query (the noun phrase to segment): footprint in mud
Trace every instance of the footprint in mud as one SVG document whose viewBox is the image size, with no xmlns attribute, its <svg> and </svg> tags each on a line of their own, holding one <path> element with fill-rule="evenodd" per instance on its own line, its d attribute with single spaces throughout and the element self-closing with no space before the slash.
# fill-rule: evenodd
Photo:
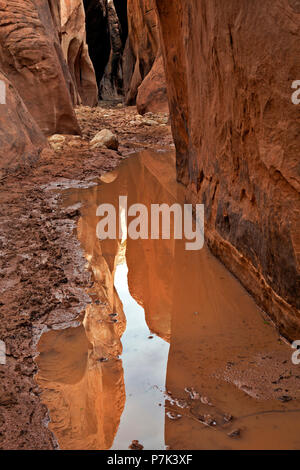
<svg viewBox="0 0 300 470">
<path fill-rule="evenodd" d="M 169 419 L 173 420 L 177 420 L 181 418 L 183 416 L 179 414 L 171 411 L 169 411 L 165 414 L 167 415 Z"/>
<path fill-rule="evenodd" d="M 188 394 L 188 399 L 175 398 L 169 390 L 165 400 L 170 403 L 166 405 L 167 415 L 170 419 L 175 420 L 184 417 L 194 420 L 205 426 L 210 427 L 225 433 L 231 438 L 237 438 L 241 437 L 241 429 L 231 427 L 233 426 L 234 418 L 231 414 L 225 413 L 215 407 L 211 402 L 209 398 L 203 395 L 191 387 L 187 387 L 183 390 Z M 179 412 L 178 408 L 185 410 Z"/>
<path fill-rule="evenodd" d="M 227 434 L 228 436 L 229 437 L 234 439 L 242 437 L 241 436 L 241 429 L 237 428 L 238 429 L 235 429 Z"/>
</svg>

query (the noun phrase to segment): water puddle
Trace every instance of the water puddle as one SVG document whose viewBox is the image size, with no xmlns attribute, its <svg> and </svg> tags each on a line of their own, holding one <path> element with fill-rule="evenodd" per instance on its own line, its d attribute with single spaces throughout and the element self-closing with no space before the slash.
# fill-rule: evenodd
<svg viewBox="0 0 300 470">
<path fill-rule="evenodd" d="M 119 427 L 111 449 L 128 449 L 128 437 L 138 437 L 139 441 L 143 443 L 144 448 L 151 449 L 165 449 L 164 434 L 165 411 L 163 407 L 164 401 L 163 392 L 165 388 L 166 372 L 169 349 L 169 343 L 152 333 L 146 323 L 143 308 L 131 297 L 128 286 L 127 279 L 128 268 L 126 262 L 117 266 L 115 277 L 115 285 L 119 296 L 123 304 L 127 322 L 126 330 L 122 338 L 123 349 L 122 358 L 126 391 L 126 402 Z"/>
<path fill-rule="evenodd" d="M 40 338 L 37 381 L 42 390 L 42 398 L 49 410 L 50 420 L 49 426 L 62 449 L 127 449 L 133 440 L 138 440 L 147 449 L 240 449 L 295 449 L 300 447 L 300 367 L 291 362 L 292 349 L 282 341 L 241 285 L 205 247 L 199 251 L 186 251 L 185 240 L 122 239 L 101 241 L 96 237 L 97 207 L 104 202 L 118 208 L 120 195 L 127 195 L 129 205 L 140 202 L 150 209 L 151 204 L 184 202 L 184 188 L 176 183 L 174 154 L 144 151 L 127 159 L 119 169 L 100 178 L 97 185 L 86 188 L 72 188 L 64 190 L 64 204 L 68 207 L 81 203 L 81 216 L 78 222 L 77 231 L 93 281 L 88 293 L 91 300 L 78 327 L 48 331 Z"/>
</svg>

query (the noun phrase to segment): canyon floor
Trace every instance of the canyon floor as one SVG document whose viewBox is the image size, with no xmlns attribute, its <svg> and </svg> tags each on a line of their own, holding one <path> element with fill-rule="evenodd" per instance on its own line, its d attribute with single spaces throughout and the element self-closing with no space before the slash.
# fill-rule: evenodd
<svg viewBox="0 0 300 470">
<path fill-rule="evenodd" d="M 0 337 L 6 344 L 7 364 L 0 366 L 0 449 L 53 449 L 61 446 L 49 428 L 49 415 L 42 392 L 35 379 L 37 372 L 37 346 L 44 331 L 55 330 L 57 325 L 69 327 L 74 321 L 81 319 L 90 298 L 89 291 L 94 283 L 90 272 L 86 270 L 86 260 L 76 234 L 76 225 L 81 212 L 77 205 L 61 205 L 61 191 L 71 187 L 83 191 L 103 175 L 114 170 L 133 153 L 145 150 L 171 152 L 174 148 L 167 116 L 163 114 L 139 116 L 135 108 L 102 103 L 96 108 L 79 107 L 76 111 L 83 136 L 68 136 L 55 150 L 49 148 L 43 152 L 39 161 L 32 168 L 20 168 L 17 173 L 2 172 L 0 177 L 1 269 Z M 244 430 L 238 422 L 226 431 L 227 422 L 231 422 L 234 412 L 242 414 L 241 410 L 248 400 L 258 401 L 253 415 L 245 416 L 248 428 L 254 429 L 249 442 L 255 443 L 255 432 L 264 434 L 264 422 L 260 428 L 253 420 L 262 415 L 272 415 L 271 425 L 276 427 L 279 415 L 287 416 L 282 429 L 290 436 L 287 431 L 293 424 L 292 417 L 299 423 L 300 375 L 299 366 L 294 366 L 291 361 L 292 349 L 277 333 L 267 316 L 256 308 L 253 301 L 238 283 L 207 250 L 201 261 L 208 270 L 213 262 L 219 279 L 219 288 L 233 292 L 243 312 L 240 319 L 245 325 L 232 330 L 230 324 L 223 325 L 227 332 L 232 331 L 233 355 L 235 361 L 229 361 L 230 351 L 226 349 L 226 365 L 220 363 L 222 331 L 216 331 L 217 345 L 209 335 L 202 356 L 190 358 L 172 355 L 173 364 L 169 365 L 169 382 L 172 392 L 167 398 L 170 416 L 177 423 L 174 429 L 168 430 L 171 447 L 176 448 L 176 442 L 189 449 L 190 427 L 185 422 L 210 428 L 221 422 L 223 448 L 230 447 L 226 439 L 239 439 Z M 176 363 L 192 359 L 194 372 L 204 376 L 214 375 L 213 379 L 207 378 L 207 387 L 211 394 L 216 387 L 216 418 L 212 417 L 209 398 L 194 391 L 182 372 L 180 381 L 183 389 L 189 387 L 184 407 L 178 386 Z M 120 146 L 118 151 L 90 148 L 89 141 L 104 127 L 117 134 Z M 189 327 L 181 328 L 181 318 L 174 321 L 174 336 L 178 345 L 189 338 L 195 317 L 188 321 Z M 254 343 L 252 354 L 243 356 L 239 355 L 241 342 L 245 350 Z M 200 445 L 217 445 L 213 438 L 208 438 Z M 281 442 L 294 448 L 299 444 L 296 440 Z M 189 274 L 192 283 L 199 274 L 197 267 L 195 272 Z M 212 365 L 206 364 L 208 350 L 213 357 Z M 233 410 L 228 409 L 228 402 L 223 395 L 231 397 Z M 240 335 L 239 346 L 235 347 L 234 338 Z M 249 316 L 254 310 L 256 316 L 247 323 Z M 277 438 L 281 437 L 281 429 L 275 432 Z M 176 419 L 180 413 L 184 421 Z M 225 388 L 215 384 L 226 383 Z M 238 406 L 232 403 L 241 399 Z M 232 393 L 232 383 L 237 391 Z M 190 344 L 197 344 L 197 337 Z M 243 448 L 243 439 L 238 447 Z M 224 306 L 227 301 L 224 293 Z"/>
</svg>

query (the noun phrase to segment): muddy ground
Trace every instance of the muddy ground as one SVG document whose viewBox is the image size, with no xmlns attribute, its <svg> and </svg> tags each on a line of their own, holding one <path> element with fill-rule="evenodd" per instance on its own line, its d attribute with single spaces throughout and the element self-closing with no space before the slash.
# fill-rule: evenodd
<svg viewBox="0 0 300 470">
<path fill-rule="evenodd" d="M 52 449 L 56 447 L 56 441 L 46 426 L 48 418 L 47 410 L 40 400 L 40 392 L 34 379 L 37 369 L 35 362 L 36 346 L 40 334 L 48 328 L 53 328 L 58 323 L 70 324 L 84 309 L 88 300 L 85 289 L 92 283 L 85 269 L 85 261 L 74 233 L 78 212 L 65 210 L 59 205 L 59 192 L 52 189 L 85 184 L 107 171 L 114 169 L 128 155 L 143 148 L 169 148 L 173 145 L 170 128 L 166 114 L 140 117 L 134 107 L 113 106 L 103 102 L 95 109 L 81 107 L 76 110 L 83 137 L 68 136 L 60 148 L 44 150 L 40 159 L 34 166 L 0 174 L 0 247 L 1 257 L 0 280 L 0 339 L 6 343 L 6 365 L 0 365 L 0 449 Z M 118 135 L 120 145 L 118 151 L 100 149 L 90 150 L 89 141 L 102 128 L 109 128 Z"/>
</svg>

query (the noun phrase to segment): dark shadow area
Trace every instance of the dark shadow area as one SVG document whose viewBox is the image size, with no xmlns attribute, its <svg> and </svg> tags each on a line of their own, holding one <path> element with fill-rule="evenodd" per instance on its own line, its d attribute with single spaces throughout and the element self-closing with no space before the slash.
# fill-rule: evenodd
<svg viewBox="0 0 300 470">
<path fill-rule="evenodd" d="M 106 0 L 84 0 L 84 4 L 86 15 L 86 20 L 87 42 L 89 49 L 89 54 L 95 69 L 100 99 L 111 99 L 119 97 L 123 95 L 123 82 L 122 61 L 123 53 L 128 34 L 127 5 L 127 0 L 116 0 L 110 3 Z"/>
<path fill-rule="evenodd" d="M 86 15 L 86 22 L 87 42 L 89 49 L 89 54 L 94 66 L 98 85 L 99 84 L 103 76 L 105 68 L 110 56 L 110 37 L 107 12 L 107 0 L 84 0 L 84 4 Z"/>
<path fill-rule="evenodd" d="M 127 0 L 114 0 L 115 9 L 119 19 L 121 27 L 121 39 L 123 47 L 124 49 L 128 34 L 128 28 L 127 7 Z"/>
</svg>

